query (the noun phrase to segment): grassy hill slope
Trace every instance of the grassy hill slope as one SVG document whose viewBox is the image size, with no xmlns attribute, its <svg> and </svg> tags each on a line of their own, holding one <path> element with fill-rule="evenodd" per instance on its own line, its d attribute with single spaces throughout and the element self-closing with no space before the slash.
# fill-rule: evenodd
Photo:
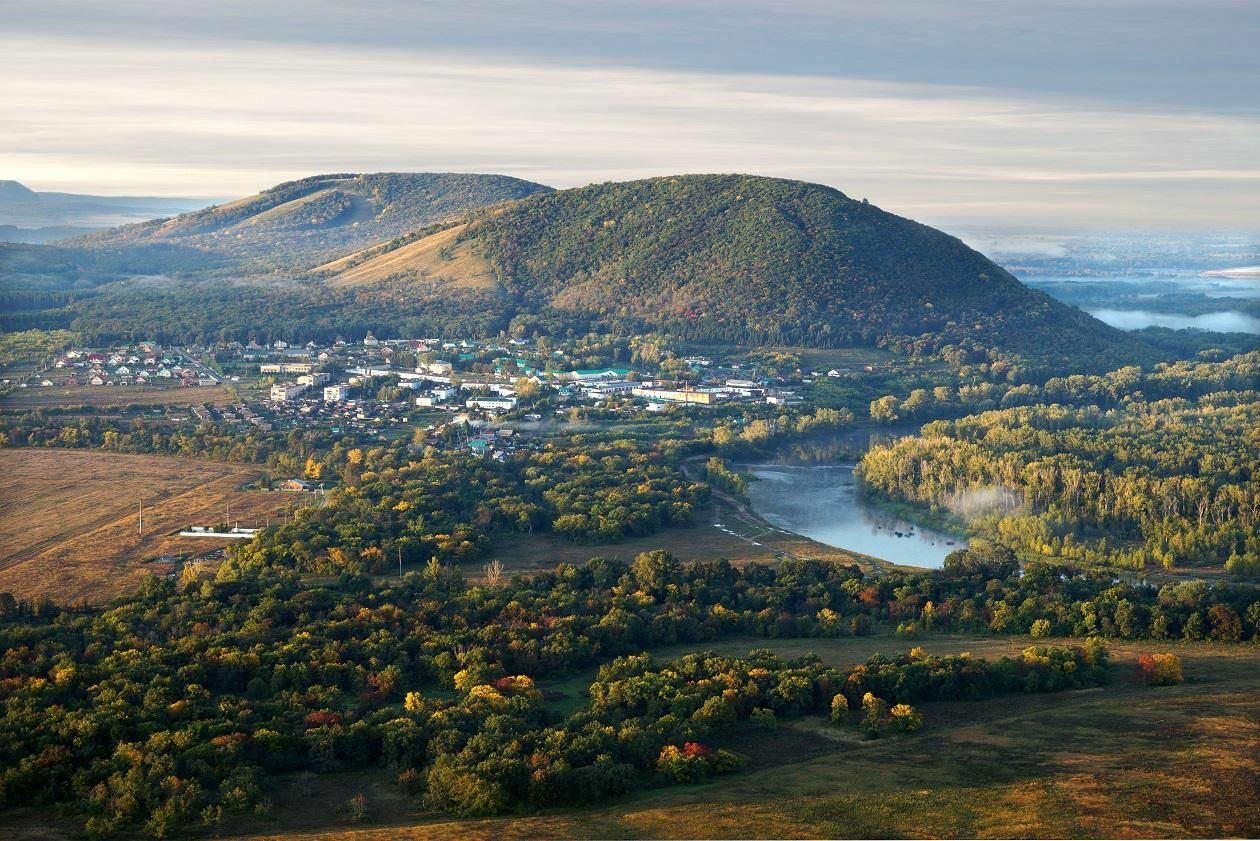
<svg viewBox="0 0 1260 841">
<path fill-rule="evenodd" d="M 154 243 L 169 243 L 188 246 L 235 258 L 247 258 L 253 266 L 308 267 L 422 227 L 461 216 L 474 208 L 527 196 L 551 188 L 507 176 L 451 173 L 377 173 L 321 175 L 281 184 L 258 194 L 167 219 L 159 219 L 84 236 L 71 241 L 74 245 L 102 248 Z"/>
</svg>

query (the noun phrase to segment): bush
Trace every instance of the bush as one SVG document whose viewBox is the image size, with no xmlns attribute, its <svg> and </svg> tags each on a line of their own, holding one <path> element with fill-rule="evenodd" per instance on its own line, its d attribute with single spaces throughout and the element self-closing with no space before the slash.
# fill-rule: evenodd
<svg viewBox="0 0 1260 841">
<path fill-rule="evenodd" d="M 766 708 L 754 708 L 750 714 L 750 720 L 758 727 L 763 730 L 773 730 L 777 728 L 777 718 L 773 710 Z"/>
<path fill-rule="evenodd" d="M 1138 679 L 1147 685 L 1154 686 L 1174 685 L 1184 683 L 1180 658 L 1172 653 L 1142 654 L 1138 659 L 1136 669 Z"/>
<path fill-rule="evenodd" d="M 907 704 L 899 704 L 892 707 L 889 712 L 890 716 L 889 725 L 893 731 L 906 733 L 916 731 L 922 727 L 922 716 L 911 706 Z"/>
<path fill-rule="evenodd" d="M 347 802 L 347 814 L 350 821 L 354 823 L 359 823 L 367 821 L 369 817 L 368 800 L 362 793 L 358 793 Z"/>
</svg>

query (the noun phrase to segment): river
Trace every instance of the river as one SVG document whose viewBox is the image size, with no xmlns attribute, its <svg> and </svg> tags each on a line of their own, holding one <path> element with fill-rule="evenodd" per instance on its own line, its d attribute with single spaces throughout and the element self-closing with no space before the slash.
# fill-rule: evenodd
<svg viewBox="0 0 1260 841">
<path fill-rule="evenodd" d="M 807 442 L 798 442 L 785 449 L 773 462 L 734 464 L 735 469 L 756 478 L 748 483 L 748 495 L 753 511 L 775 526 L 832 547 L 850 550 L 908 566 L 939 568 L 947 554 L 966 545 L 966 538 L 923 527 L 901 518 L 863 499 L 854 476 L 854 463 L 868 447 L 881 441 L 914 433 L 915 429 L 903 428 L 857 429 Z"/>
</svg>

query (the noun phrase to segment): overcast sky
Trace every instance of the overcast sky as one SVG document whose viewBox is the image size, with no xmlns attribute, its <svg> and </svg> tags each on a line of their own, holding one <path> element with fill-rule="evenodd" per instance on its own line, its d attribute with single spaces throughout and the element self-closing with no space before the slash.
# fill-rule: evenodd
<svg viewBox="0 0 1260 841">
<path fill-rule="evenodd" d="M 559 186 L 683 172 L 748 172 L 821 181 L 896 212 L 939 225 L 1260 229 L 1260 2 L 1200 0 L 986 0 L 739 2 L 638 2 L 357 0 L 337 3 L 294 0 L 0 0 L 0 178 L 16 178 L 36 189 L 115 194 L 235 196 L 292 178 L 328 171 L 470 171 L 506 173 Z"/>
</svg>

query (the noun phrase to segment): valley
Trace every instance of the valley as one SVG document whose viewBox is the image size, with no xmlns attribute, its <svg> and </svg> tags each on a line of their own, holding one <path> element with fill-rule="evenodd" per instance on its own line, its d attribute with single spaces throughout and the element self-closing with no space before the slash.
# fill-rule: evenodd
<svg viewBox="0 0 1260 841">
<path fill-rule="evenodd" d="M 232 837 L 241 839 L 503 837 L 1158 837 L 1256 834 L 1260 821 L 1247 784 L 1260 770 L 1255 642 L 1260 636 L 1259 342 L 1247 331 L 1119 330 L 1085 311 L 1126 310 L 1148 292 L 1115 265 L 1099 283 L 1072 258 L 1027 259 L 1032 285 L 956 238 L 819 184 L 733 174 L 652 178 L 559 190 L 501 175 L 345 173 L 300 178 L 228 203 L 46 244 L 0 244 L 0 499 L 0 838 Z M 1193 319 L 1221 315 L 1189 300 L 1240 280 L 1202 276 L 1199 288 L 1159 288 L 1149 311 Z M 1249 262 L 1230 240 L 1211 257 Z"/>
</svg>

